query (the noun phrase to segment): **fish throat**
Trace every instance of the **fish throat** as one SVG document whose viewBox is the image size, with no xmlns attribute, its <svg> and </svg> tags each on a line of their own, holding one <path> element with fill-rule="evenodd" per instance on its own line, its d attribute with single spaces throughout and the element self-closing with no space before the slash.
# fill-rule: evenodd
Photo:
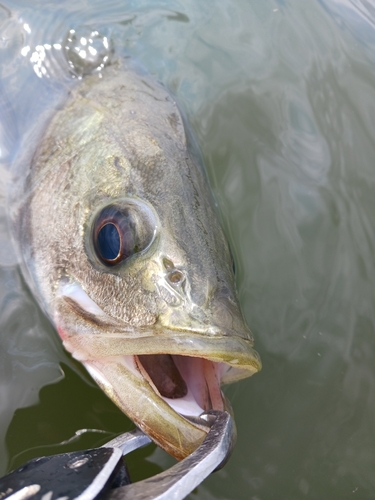
<svg viewBox="0 0 375 500">
<path fill-rule="evenodd" d="M 199 416 L 200 412 L 212 410 L 224 410 L 224 405 L 220 385 L 219 373 L 220 365 L 204 358 L 165 354 L 135 355 L 135 362 L 142 375 L 152 387 L 156 393 L 166 401 L 177 411 L 183 415 L 190 416 Z"/>
</svg>

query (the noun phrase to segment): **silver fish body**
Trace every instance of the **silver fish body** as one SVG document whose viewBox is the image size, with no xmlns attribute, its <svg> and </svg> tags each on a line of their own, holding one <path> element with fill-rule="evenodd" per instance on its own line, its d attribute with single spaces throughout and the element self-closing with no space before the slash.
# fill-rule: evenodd
<svg viewBox="0 0 375 500">
<path fill-rule="evenodd" d="M 54 115 L 33 157 L 23 189 L 13 211 L 13 225 L 23 258 L 25 275 L 57 329 L 67 350 L 84 364 L 96 381 L 113 401 L 143 430 L 162 447 L 179 459 L 188 455 L 203 441 L 207 431 L 197 418 L 204 410 L 225 408 L 226 402 L 219 385 L 251 375 L 260 369 L 260 358 L 252 348 L 253 340 L 240 312 L 236 296 L 230 252 L 213 207 L 210 190 L 197 156 L 192 153 L 187 140 L 183 120 L 174 100 L 164 87 L 151 78 L 116 62 L 98 74 L 89 75 L 76 85 L 64 106 Z"/>
</svg>

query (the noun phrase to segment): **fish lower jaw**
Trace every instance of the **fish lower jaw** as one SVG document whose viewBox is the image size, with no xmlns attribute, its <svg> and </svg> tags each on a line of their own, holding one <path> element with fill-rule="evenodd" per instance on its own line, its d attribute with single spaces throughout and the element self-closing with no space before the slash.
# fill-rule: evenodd
<svg viewBox="0 0 375 500">
<path fill-rule="evenodd" d="M 119 356 L 86 361 L 85 366 L 93 378 L 106 393 L 134 422 L 160 446 L 175 457 L 181 459 L 193 452 L 202 442 L 208 431 L 207 423 L 199 418 L 201 414 L 210 410 L 224 410 L 226 406 L 224 397 L 220 389 L 220 364 L 202 358 L 164 355 Z"/>
<path fill-rule="evenodd" d="M 220 370 L 219 363 L 212 362 L 207 359 L 176 355 L 157 354 L 159 355 L 125 356 L 112 357 L 106 360 L 110 363 L 118 362 L 137 377 L 141 376 L 150 386 L 157 396 L 166 402 L 170 407 L 183 416 L 190 417 L 196 417 L 205 412 L 212 410 L 224 411 L 224 397 L 220 388 L 219 374 Z M 101 385 L 108 386 L 104 376 L 94 372 L 93 368 L 99 360 L 85 363 L 88 370 Z M 102 362 L 106 362 L 104 357 Z"/>
</svg>

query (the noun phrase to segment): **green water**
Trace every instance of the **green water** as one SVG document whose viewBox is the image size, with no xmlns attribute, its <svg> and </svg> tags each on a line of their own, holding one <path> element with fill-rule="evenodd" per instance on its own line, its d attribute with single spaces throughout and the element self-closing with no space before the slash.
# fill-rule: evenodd
<svg viewBox="0 0 375 500">
<path fill-rule="evenodd" d="M 99 445 L 133 425 L 96 387 L 80 365 L 66 356 L 55 333 L 22 283 L 4 220 L 5 183 L 9 166 L 18 148 L 33 145 L 25 139 L 33 127 L 42 127 L 46 115 L 68 84 L 57 55 L 50 56 L 44 44 L 60 43 L 68 29 L 85 24 L 109 31 L 119 54 L 126 50 L 173 90 L 185 110 L 200 145 L 236 262 L 238 288 L 243 311 L 254 334 L 264 367 L 259 375 L 225 389 L 234 407 L 239 438 L 231 460 L 222 471 L 214 474 L 189 497 L 193 499 L 375 499 L 375 288 L 374 284 L 375 210 L 375 10 L 366 0 L 304 0 L 130 1 L 49 1 L 3 0 L 0 9 L 0 149 L 2 188 L 0 195 L 0 475 L 33 457 Z M 128 459 L 133 480 L 155 473 L 171 463 L 166 455 L 150 446 Z M 44 46 L 47 56 L 30 62 L 31 53 L 41 53 Z M 35 76 L 43 66 L 47 70 L 42 78 Z"/>
</svg>

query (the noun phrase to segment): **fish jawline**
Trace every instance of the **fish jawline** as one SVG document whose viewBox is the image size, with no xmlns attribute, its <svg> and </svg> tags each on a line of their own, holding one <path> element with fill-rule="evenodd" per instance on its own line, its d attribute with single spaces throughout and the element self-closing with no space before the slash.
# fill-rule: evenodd
<svg viewBox="0 0 375 500">
<path fill-rule="evenodd" d="M 176 365 L 183 374 L 188 390 L 184 397 L 173 399 L 162 396 L 145 369 L 140 368 L 140 363 L 137 356 L 116 356 L 108 358 L 98 358 L 94 360 L 88 360 L 83 364 L 97 383 L 119 408 L 161 447 L 178 459 L 182 459 L 194 451 L 203 441 L 208 431 L 207 423 L 198 417 L 204 412 L 210 409 L 222 410 L 227 409 L 227 402 L 221 392 L 217 376 L 218 368 L 217 364 L 203 358 L 191 358 L 183 356 L 173 356 Z M 198 376 L 192 377 L 190 371 L 201 371 Z M 202 382 L 202 387 L 195 383 Z"/>
</svg>

